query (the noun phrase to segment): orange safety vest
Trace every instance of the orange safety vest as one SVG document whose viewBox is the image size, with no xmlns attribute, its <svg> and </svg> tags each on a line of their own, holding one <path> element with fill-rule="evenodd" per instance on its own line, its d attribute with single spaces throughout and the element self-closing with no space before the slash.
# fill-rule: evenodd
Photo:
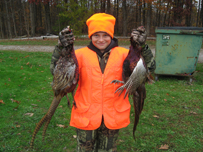
<svg viewBox="0 0 203 152">
<path fill-rule="evenodd" d="M 128 97 L 124 99 L 125 90 L 119 97 L 119 93 L 115 93 L 116 89 L 120 87 L 123 84 L 115 84 L 110 82 L 115 79 L 122 80 L 122 69 L 123 63 L 125 59 L 128 54 L 129 50 L 120 47 L 116 47 L 112 49 L 107 63 L 105 69 L 104 73 L 102 74 L 99 64 L 98 58 L 96 53 L 87 47 L 80 49 L 76 50 L 76 56 L 78 61 L 80 77 L 79 78 L 78 87 L 76 93 L 74 97 L 76 104 L 77 108 L 72 108 L 71 118 L 70 122 L 70 126 L 72 126 L 84 130 L 94 130 L 98 128 L 101 124 L 103 114 L 104 122 L 105 126 L 110 129 L 119 129 L 128 126 L 130 122 L 130 110 L 131 106 L 129 102 Z"/>
</svg>

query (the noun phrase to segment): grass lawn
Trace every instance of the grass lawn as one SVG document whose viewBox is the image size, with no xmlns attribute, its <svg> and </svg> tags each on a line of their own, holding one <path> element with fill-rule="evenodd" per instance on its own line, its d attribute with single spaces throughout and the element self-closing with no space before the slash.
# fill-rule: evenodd
<svg viewBox="0 0 203 152">
<path fill-rule="evenodd" d="M 0 125 L 0 151 L 7 152 L 13 151 L 17 152 L 32 151 L 56 152 L 61 151 L 73 152 L 76 148 L 75 128 L 69 126 L 71 110 L 67 106 L 67 102 L 64 96 L 51 121 L 46 131 L 45 141 L 42 143 L 42 128 L 38 133 L 35 140 L 33 150 L 29 149 L 29 146 L 34 129 L 39 120 L 44 116 L 48 109 L 53 98 L 53 93 L 51 89 L 52 76 L 49 70 L 49 66 L 51 58 L 51 53 L 33 52 L 3 51 L 0 50 Z M 203 64 L 197 64 L 196 72 L 194 76 L 195 80 L 190 85 L 188 77 L 159 76 L 159 81 L 151 85 L 146 84 L 147 92 L 147 97 L 141 117 L 135 133 L 136 140 L 134 140 L 132 134 L 134 113 L 131 107 L 131 124 L 127 127 L 120 130 L 117 146 L 119 152 L 142 152 L 165 151 L 160 149 L 167 149 L 167 151 L 186 152 L 190 151 L 203 152 L 203 125 L 202 121 L 203 115 L 203 107 L 202 103 L 203 97 Z"/>
</svg>

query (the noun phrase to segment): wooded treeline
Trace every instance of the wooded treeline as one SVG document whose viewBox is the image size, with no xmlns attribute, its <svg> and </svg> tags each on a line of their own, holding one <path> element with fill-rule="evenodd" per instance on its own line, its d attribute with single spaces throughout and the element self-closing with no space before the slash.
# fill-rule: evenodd
<svg viewBox="0 0 203 152">
<path fill-rule="evenodd" d="M 148 35 L 155 35 L 154 31 L 156 27 L 173 26 L 192 26 L 203 27 L 203 0 L 0 0 L 0 39 L 27 36 L 35 36 L 53 34 L 57 35 L 62 29 L 68 25 L 73 29 L 75 34 L 87 34 L 87 28 L 85 22 L 88 17 L 95 13 L 102 12 L 108 13 L 114 15 L 116 18 L 115 35 L 125 36 L 129 36 L 132 29 L 142 25 L 147 29 Z"/>
</svg>

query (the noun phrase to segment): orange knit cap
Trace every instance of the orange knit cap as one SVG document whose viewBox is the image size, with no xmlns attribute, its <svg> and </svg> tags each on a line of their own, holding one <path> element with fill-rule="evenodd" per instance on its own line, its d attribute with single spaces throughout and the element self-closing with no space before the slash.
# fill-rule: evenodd
<svg viewBox="0 0 203 152">
<path fill-rule="evenodd" d="M 93 15 L 86 21 L 86 23 L 88 27 L 88 34 L 89 38 L 90 38 L 92 34 L 97 33 L 95 32 L 103 31 L 107 33 L 113 38 L 114 32 L 114 27 L 116 19 L 111 15 L 104 13 L 97 13 Z"/>
</svg>

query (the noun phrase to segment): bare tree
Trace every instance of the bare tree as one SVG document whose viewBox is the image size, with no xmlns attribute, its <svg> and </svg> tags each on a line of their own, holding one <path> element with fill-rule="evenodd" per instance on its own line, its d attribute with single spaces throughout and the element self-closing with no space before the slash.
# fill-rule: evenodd
<svg viewBox="0 0 203 152">
<path fill-rule="evenodd" d="M 196 21 L 196 26 L 199 26 L 199 22 L 200 10 L 200 6 L 201 0 L 199 0 L 198 3 L 198 9 Z"/>
<path fill-rule="evenodd" d="M 138 9 L 138 17 L 137 15 L 138 19 L 138 26 L 142 25 L 141 24 L 141 13 L 142 15 L 141 11 L 142 1 L 140 0 L 137 1 Z"/>
<path fill-rule="evenodd" d="M 105 12 L 106 0 L 100 0 L 100 4 L 101 8 L 100 11 L 104 13 Z"/>
<path fill-rule="evenodd" d="M 191 21 L 192 7 L 192 0 L 186 0 L 186 11 L 185 9 L 186 13 L 185 12 L 186 16 L 186 24 L 187 26 L 191 26 Z"/>
<path fill-rule="evenodd" d="M 29 21 L 29 16 L 27 16 L 26 8 L 25 3 L 27 4 L 29 3 L 23 2 L 22 3 L 23 8 L 24 20 L 25 24 L 23 25 L 25 25 L 25 29 L 29 38 L 30 34 L 30 33 L 29 26 L 30 28 Z M 28 6 L 27 5 L 27 7 L 28 7 Z"/>
<path fill-rule="evenodd" d="M 203 27 L 203 0 L 201 2 L 201 24 Z"/>
<path fill-rule="evenodd" d="M 107 0 L 107 13 L 110 14 L 110 0 Z"/>
<path fill-rule="evenodd" d="M 150 2 L 148 3 L 147 4 L 147 31 L 148 35 L 150 35 L 150 31 L 151 17 L 152 7 Z"/>
<path fill-rule="evenodd" d="M 15 13 L 14 15 L 15 11 L 14 12 L 13 7 L 12 3 L 14 3 L 10 0 L 10 4 L 11 14 L 12 12 L 13 25 L 14 29 L 15 37 L 17 37 L 16 25 L 15 18 Z"/>
<path fill-rule="evenodd" d="M 35 3 L 33 2 L 31 2 L 30 5 L 30 13 L 31 27 L 31 36 L 34 36 L 35 34 L 36 27 L 36 23 L 35 20 L 36 22 L 35 16 L 36 18 L 36 13 L 35 9 L 36 11 L 35 7 Z"/>
<path fill-rule="evenodd" d="M 6 13 L 7 19 L 8 28 L 9 38 L 12 38 L 11 26 L 9 13 L 8 8 L 8 1 L 4 0 L 5 4 Z"/>
<path fill-rule="evenodd" d="M 126 36 L 127 34 L 127 18 L 126 5 L 126 0 L 123 0 L 122 3 L 122 9 L 123 19 L 122 23 L 123 21 L 123 36 Z"/>
<path fill-rule="evenodd" d="M 46 18 L 45 16 L 46 20 L 46 29 L 47 33 L 51 33 L 51 22 L 50 11 L 50 7 L 49 2 L 45 3 L 44 4 L 45 10 L 45 14 Z"/>
<path fill-rule="evenodd" d="M 164 15 L 163 27 L 164 26 L 166 26 L 166 20 L 167 14 L 169 11 L 169 0 L 168 0 L 166 9 Z"/>
<path fill-rule="evenodd" d="M 145 19 L 146 15 L 145 17 L 146 13 L 146 7 L 145 9 L 146 5 L 145 0 L 143 0 L 143 18 L 142 16 L 143 22 L 143 26 L 145 26 L 146 22 L 145 24 Z"/>
</svg>

